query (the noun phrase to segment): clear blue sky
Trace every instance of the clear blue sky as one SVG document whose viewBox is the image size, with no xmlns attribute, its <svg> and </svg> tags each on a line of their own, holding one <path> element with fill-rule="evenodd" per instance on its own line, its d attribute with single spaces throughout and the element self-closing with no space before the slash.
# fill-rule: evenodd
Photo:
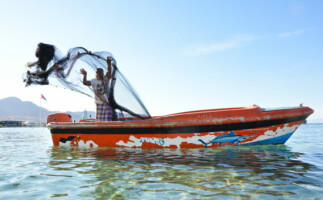
<svg viewBox="0 0 323 200">
<path fill-rule="evenodd" d="M 278 1 L 215 1 L 164 0 L 148 1 L 87 1 L 83 0 L 57 1 L 9 0 L 0 2 L 0 26 L 1 30 L 0 45 L 0 98 L 16 96 L 25 101 L 30 101 L 40 104 L 40 93 L 44 94 L 48 101 L 42 102 L 42 106 L 50 110 L 68 111 L 94 110 L 94 100 L 65 90 L 46 86 L 36 86 L 25 89 L 22 80 L 26 62 L 35 60 L 34 52 L 39 42 L 52 43 L 65 54 L 70 47 L 81 46 L 93 51 L 110 51 L 117 60 L 120 69 L 136 89 L 149 111 L 154 115 L 201 109 L 248 106 L 255 104 L 264 107 L 296 106 L 301 103 L 314 109 L 315 113 L 310 119 L 323 122 L 323 1 L 300 1 L 294 0 Z"/>
</svg>

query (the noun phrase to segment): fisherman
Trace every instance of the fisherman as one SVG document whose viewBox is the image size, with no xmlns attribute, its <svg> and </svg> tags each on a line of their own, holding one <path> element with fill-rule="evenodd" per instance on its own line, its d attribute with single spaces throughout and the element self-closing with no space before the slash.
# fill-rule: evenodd
<svg viewBox="0 0 323 200">
<path fill-rule="evenodd" d="M 108 92 L 109 82 L 111 78 L 111 64 L 112 58 L 107 56 L 107 60 L 108 70 L 105 76 L 102 68 L 97 68 L 96 73 L 96 77 L 91 80 L 87 80 L 87 72 L 83 67 L 80 71 L 83 76 L 83 84 L 87 86 L 92 86 L 93 89 L 95 94 L 96 110 L 96 120 L 99 121 L 112 121 L 113 119 L 113 110 L 108 100 Z"/>
</svg>

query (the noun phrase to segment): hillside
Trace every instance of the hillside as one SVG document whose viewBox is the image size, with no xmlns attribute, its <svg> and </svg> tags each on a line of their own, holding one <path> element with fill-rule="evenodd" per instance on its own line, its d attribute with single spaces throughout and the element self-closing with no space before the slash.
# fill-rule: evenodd
<svg viewBox="0 0 323 200">
<path fill-rule="evenodd" d="M 0 120 L 11 120 L 32 121 L 39 121 L 40 115 L 40 111 L 42 115 L 42 121 L 45 121 L 47 117 L 45 116 L 58 111 L 48 111 L 48 110 L 33 103 L 28 101 L 23 101 L 18 98 L 14 97 L 9 97 L 0 100 Z M 66 112 L 70 114 L 71 114 L 74 120 L 78 121 L 83 118 L 83 112 L 81 111 L 79 112 Z M 90 115 L 95 116 L 95 112 L 91 111 L 88 111 L 88 115 Z"/>
</svg>

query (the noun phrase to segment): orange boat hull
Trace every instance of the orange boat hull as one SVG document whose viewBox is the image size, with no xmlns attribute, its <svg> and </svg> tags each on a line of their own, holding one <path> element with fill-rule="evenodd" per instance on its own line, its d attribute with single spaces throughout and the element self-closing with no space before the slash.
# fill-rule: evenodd
<svg viewBox="0 0 323 200">
<path fill-rule="evenodd" d="M 143 120 L 129 121 L 95 122 L 72 122 L 71 117 L 66 114 L 62 113 L 53 114 L 48 116 L 48 126 L 51 132 L 54 146 L 74 146 L 97 147 L 120 147 L 143 148 L 209 148 L 234 145 L 282 144 L 286 142 L 288 139 L 313 111 L 310 107 L 300 107 L 270 110 L 263 109 L 257 106 L 248 107 L 205 110 L 180 113 Z"/>
</svg>

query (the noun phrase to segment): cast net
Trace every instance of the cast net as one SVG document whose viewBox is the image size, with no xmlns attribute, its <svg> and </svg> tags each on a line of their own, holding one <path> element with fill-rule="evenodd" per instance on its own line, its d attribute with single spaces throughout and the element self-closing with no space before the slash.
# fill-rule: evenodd
<svg viewBox="0 0 323 200">
<path fill-rule="evenodd" d="M 99 52 L 92 52 L 82 47 L 77 47 L 69 50 L 66 56 L 61 56 L 58 50 L 55 47 L 55 53 L 53 57 L 49 62 L 45 71 L 41 70 L 39 66 L 39 61 L 27 64 L 30 69 L 23 76 L 24 82 L 26 82 L 26 86 L 33 85 L 48 85 L 48 84 L 69 89 L 83 94 L 93 98 L 95 97 L 94 91 L 92 87 L 83 84 L 83 76 L 79 73 L 82 68 L 86 71 L 88 79 L 95 78 L 97 69 L 102 68 L 105 75 L 109 69 L 108 68 L 107 59 L 111 58 L 111 77 L 107 83 L 106 91 L 108 98 L 108 102 L 113 109 L 113 120 L 125 120 L 146 119 L 151 117 L 149 113 L 134 89 L 117 67 L 117 64 L 111 53 L 103 51 Z"/>
</svg>

